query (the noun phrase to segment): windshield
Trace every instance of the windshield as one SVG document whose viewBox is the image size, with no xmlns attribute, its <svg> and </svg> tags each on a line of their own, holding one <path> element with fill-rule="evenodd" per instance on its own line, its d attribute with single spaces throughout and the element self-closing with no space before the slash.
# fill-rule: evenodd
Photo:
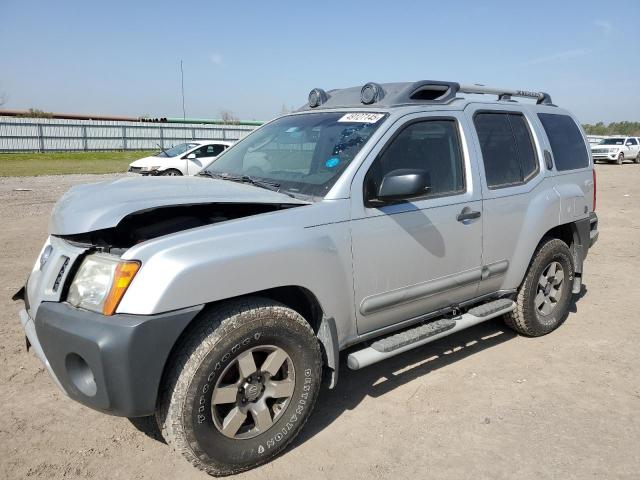
<svg viewBox="0 0 640 480">
<path fill-rule="evenodd" d="M 153 156 L 160 157 L 174 157 L 184 153 L 189 150 L 199 145 L 198 143 L 184 143 L 172 147 L 163 151 L 157 153 Z"/>
<path fill-rule="evenodd" d="M 610 139 L 605 139 L 601 141 L 599 145 L 623 145 L 624 143 L 624 139 L 622 138 L 608 138 Z"/>
<path fill-rule="evenodd" d="M 278 119 L 257 130 L 241 142 L 224 153 L 205 170 L 211 173 L 240 177 L 245 176 L 279 185 L 279 190 L 320 197 L 326 194 L 382 122 L 385 113 L 326 113 L 322 112 L 287 116 Z"/>
</svg>

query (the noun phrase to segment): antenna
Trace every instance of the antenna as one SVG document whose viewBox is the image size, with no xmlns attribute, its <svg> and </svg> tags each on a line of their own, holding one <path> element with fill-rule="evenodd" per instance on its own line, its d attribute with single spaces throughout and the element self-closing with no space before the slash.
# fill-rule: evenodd
<svg viewBox="0 0 640 480">
<path fill-rule="evenodd" d="M 183 116 L 183 120 L 186 120 L 185 106 L 184 89 L 184 77 L 183 66 L 183 62 L 181 59 L 180 63 L 181 77 L 181 86 L 182 104 Z"/>
</svg>

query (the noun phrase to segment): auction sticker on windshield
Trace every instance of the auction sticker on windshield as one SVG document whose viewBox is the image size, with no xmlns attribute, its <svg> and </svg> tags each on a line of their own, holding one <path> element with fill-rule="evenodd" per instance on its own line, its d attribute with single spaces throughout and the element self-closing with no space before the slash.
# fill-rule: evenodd
<svg viewBox="0 0 640 480">
<path fill-rule="evenodd" d="M 381 119 L 385 115 L 380 113 L 375 113 L 360 112 L 356 113 L 348 113 L 341 117 L 338 121 L 341 122 L 347 122 L 370 123 L 375 123 Z"/>
</svg>

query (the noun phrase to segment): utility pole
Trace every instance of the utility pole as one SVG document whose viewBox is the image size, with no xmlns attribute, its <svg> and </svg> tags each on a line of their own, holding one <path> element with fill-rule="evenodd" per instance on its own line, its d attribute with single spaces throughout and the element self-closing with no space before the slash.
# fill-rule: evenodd
<svg viewBox="0 0 640 480">
<path fill-rule="evenodd" d="M 183 116 L 183 120 L 186 120 L 185 106 L 184 87 L 184 77 L 183 66 L 183 62 L 181 59 L 180 63 L 181 77 L 181 86 L 182 104 Z"/>
</svg>

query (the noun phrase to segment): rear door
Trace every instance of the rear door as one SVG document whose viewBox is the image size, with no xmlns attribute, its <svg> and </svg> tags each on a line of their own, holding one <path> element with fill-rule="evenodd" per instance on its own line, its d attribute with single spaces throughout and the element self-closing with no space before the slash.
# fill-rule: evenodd
<svg viewBox="0 0 640 480">
<path fill-rule="evenodd" d="M 490 294 L 503 289 L 510 265 L 515 261 L 516 249 L 523 236 L 527 234 L 527 213 L 532 207 L 532 199 L 541 188 L 542 176 L 542 151 L 539 141 L 534 137 L 535 127 L 522 109 L 512 106 L 470 104 L 466 110 L 475 127 L 473 138 L 476 149 L 480 158 L 482 188 L 483 192 L 483 243 L 482 279 L 479 290 L 479 295 Z"/>
<path fill-rule="evenodd" d="M 463 115 L 456 111 L 443 114 L 413 114 L 404 117 L 391 127 L 355 176 L 352 185 L 352 216 L 351 227 L 355 304 L 358 332 L 362 334 L 448 307 L 475 296 L 480 278 L 482 232 L 481 201 L 477 168 L 472 167 L 466 142 L 468 126 Z M 366 199 L 375 190 L 386 173 L 403 168 L 425 169 L 430 178 L 430 189 L 420 198 L 377 207 L 368 207 Z M 457 217 L 474 211 L 477 217 L 466 220 Z"/>
</svg>

